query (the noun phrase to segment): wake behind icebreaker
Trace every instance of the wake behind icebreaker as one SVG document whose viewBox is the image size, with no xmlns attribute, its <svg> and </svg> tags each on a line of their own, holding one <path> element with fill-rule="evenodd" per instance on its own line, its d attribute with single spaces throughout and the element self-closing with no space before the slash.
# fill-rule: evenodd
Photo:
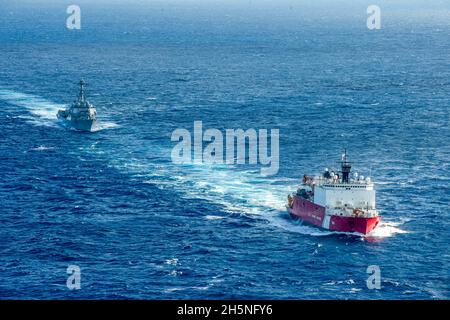
<svg viewBox="0 0 450 320">
<path fill-rule="evenodd" d="M 287 209 L 292 218 L 296 219 L 300 219 L 308 223 L 325 229 L 334 231 L 367 234 L 376 228 L 381 219 L 377 210 L 376 205 L 374 184 L 369 177 L 365 179 L 361 176 L 355 173 L 353 179 L 350 176 L 351 164 L 348 160 L 347 152 L 345 150 L 341 160 L 341 171 L 336 172 L 326 169 L 322 176 L 311 177 L 304 175 L 302 184 L 295 194 L 288 195 L 288 200 Z"/>
<path fill-rule="evenodd" d="M 87 131 L 91 132 L 95 130 L 96 124 L 96 108 L 89 102 L 85 99 L 84 92 L 84 88 L 86 84 L 82 79 L 79 83 L 80 89 L 78 99 L 67 109 L 63 110 L 59 110 L 57 114 L 58 119 L 61 119 L 65 121 L 71 126 L 77 130 L 83 131 Z"/>
</svg>

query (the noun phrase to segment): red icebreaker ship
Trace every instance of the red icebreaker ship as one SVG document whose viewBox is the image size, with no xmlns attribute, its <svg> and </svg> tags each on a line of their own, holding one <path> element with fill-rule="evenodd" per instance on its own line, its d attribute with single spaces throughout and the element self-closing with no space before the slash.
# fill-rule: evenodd
<svg viewBox="0 0 450 320">
<path fill-rule="evenodd" d="M 350 178 L 351 165 L 345 150 L 341 160 L 341 171 L 337 172 L 326 169 L 322 176 L 310 177 L 304 174 L 302 186 L 295 193 L 288 196 L 287 210 L 293 219 L 300 219 L 308 223 L 324 229 L 341 232 L 345 232 L 367 234 L 376 228 L 381 219 L 376 208 L 375 193 L 374 186 L 369 177 L 365 178 L 355 173 L 353 179 Z"/>
</svg>

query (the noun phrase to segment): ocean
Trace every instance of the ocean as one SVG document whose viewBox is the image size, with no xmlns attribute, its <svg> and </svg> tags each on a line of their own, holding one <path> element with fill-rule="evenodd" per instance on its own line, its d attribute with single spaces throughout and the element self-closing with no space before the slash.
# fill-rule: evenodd
<svg viewBox="0 0 450 320">
<path fill-rule="evenodd" d="M 382 19 L 381 30 L 369 30 L 366 25 L 368 1 L 318 1 L 313 4 L 296 1 L 252 1 L 212 2 L 171 0 L 158 2 L 77 1 L 81 9 L 81 30 L 66 29 L 68 1 L 1 1 L 0 43 L 0 299 L 450 299 L 450 214 L 449 210 L 450 156 L 450 4 L 442 1 L 379 1 Z M 350 153 L 354 170 L 373 178 L 377 191 L 377 206 L 383 218 L 381 225 L 367 237 L 325 231 L 291 220 L 285 209 L 287 194 L 297 189 L 304 173 L 314 174 L 336 164 L 344 148 Z M 203 121 L 203 128 L 232 129 L 279 129 L 280 167 L 276 175 L 262 176 L 258 165 L 173 164 L 171 133 L 180 127 L 192 132 L 194 121 Z M 95 133 L 80 133 L 61 124 L 55 116 L 58 110 L 69 105 L 76 97 L 80 77 L 88 83 L 86 97 L 97 107 L 99 126 Z M 80 290 L 69 290 L 67 268 L 72 264 L 80 267 Z M 381 289 L 368 289 L 368 266 L 378 266 L 381 273 Z"/>
</svg>

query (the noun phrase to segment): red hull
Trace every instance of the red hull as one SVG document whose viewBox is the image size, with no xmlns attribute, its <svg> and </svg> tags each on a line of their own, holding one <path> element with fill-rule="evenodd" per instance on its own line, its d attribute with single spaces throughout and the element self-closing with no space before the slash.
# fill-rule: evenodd
<svg viewBox="0 0 450 320">
<path fill-rule="evenodd" d="M 294 196 L 292 207 L 288 207 L 288 211 L 293 219 L 300 219 L 306 222 L 324 229 L 341 232 L 355 232 L 363 234 L 368 234 L 377 226 L 381 219 L 381 217 L 369 217 L 371 218 L 340 216 L 335 215 L 327 216 L 326 213 L 326 208 L 319 205 L 315 204 L 310 201 L 297 196 Z"/>
</svg>

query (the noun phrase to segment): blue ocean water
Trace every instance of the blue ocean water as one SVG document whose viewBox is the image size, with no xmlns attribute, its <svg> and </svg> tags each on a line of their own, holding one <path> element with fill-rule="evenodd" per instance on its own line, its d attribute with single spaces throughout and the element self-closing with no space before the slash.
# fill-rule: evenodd
<svg viewBox="0 0 450 320">
<path fill-rule="evenodd" d="M 443 2 L 400 2 L 394 5 L 382 0 L 382 30 L 369 31 L 366 26 L 366 0 L 331 7 L 323 1 L 314 5 L 287 1 L 275 4 L 254 1 L 232 4 L 170 1 L 152 4 L 79 1 L 82 12 L 82 30 L 66 30 L 65 25 L 67 2 L 1 1 L 0 36 L 0 299 L 446 299 L 450 298 L 449 203 L 450 7 Z M 291 221 L 284 209 L 287 194 L 296 188 L 303 173 L 315 173 L 336 162 L 345 147 L 355 161 L 354 170 L 374 177 L 383 224 L 372 235 L 364 237 L 327 232 Z M 254 166 L 174 165 L 171 160 L 171 133 L 178 128 L 192 129 L 198 119 L 205 128 L 278 128 L 280 132 L 280 170 L 276 176 L 262 177 Z M 87 98 L 97 106 L 100 128 L 93 134 L 74 132 L 56 121 L 56 111 L 74 99 L 81 76 L 88 82 Z M 81 267 L 81 290 L 69 290 L 66 285 L 68 264 Z M 369 290 L 366 284 L 369 265 L 379 265 L 381 272 L 381 290 Z"/>
</svg>

